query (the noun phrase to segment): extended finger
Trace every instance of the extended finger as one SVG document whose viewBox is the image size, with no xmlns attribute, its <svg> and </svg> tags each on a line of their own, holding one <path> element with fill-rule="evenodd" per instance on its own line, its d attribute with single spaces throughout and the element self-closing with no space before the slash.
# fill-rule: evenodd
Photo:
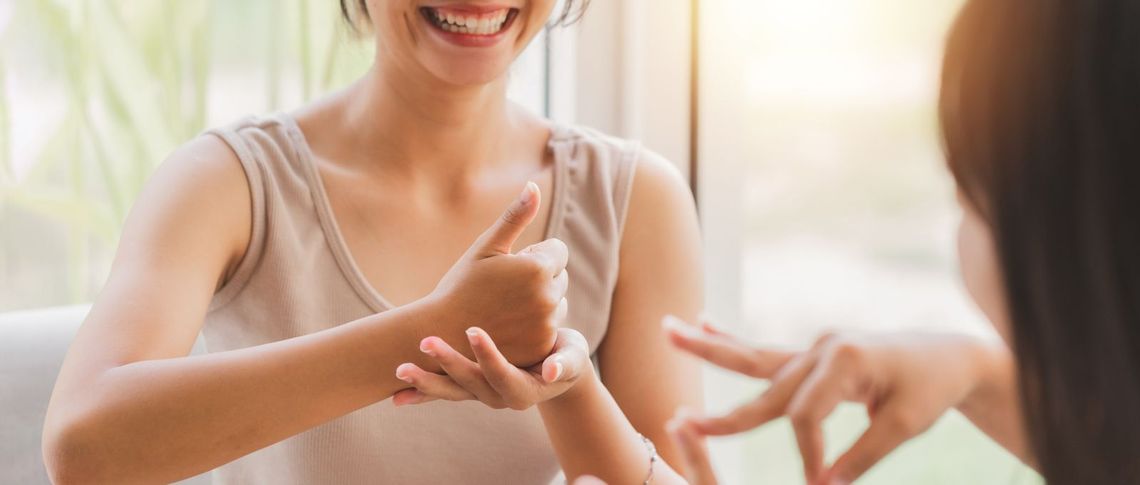
<svg viewBox="0 0 1140 485">
<path fill-rule="evenodd" d="M 815 357 L 809 354 L 805 354 L 788 364 L 773 381 L 771 387 L 754 400 L 745 404 L 722 416 L 714 417 L 692 418 L 693 423 L 702 434 L 711 435 L 726 435 L 738 433 L 752 429 L 767 423 L 783 415 L 789 402 L 815 364 Z"/>
<path fill-rule="evenodd" d="M 428 372 L 411 363 L 406 363 L 399 366 L 396 371 L 396 377 L 412 386 L 420 392 L 429 396 L 452 401 L 459 401 L 475 399 L 473 394 L 456 383 L 449 377 Z"/>
<path fill-rule="evenodd" d="M 493 407 L 503 407 L 501 396 L 488 383 L 479 365 L 458 352 L 445 341 L 436 337 L 427 337 L 421 343 L 420 350 L 438 362 L 443 370 L 451 379 L 474 395 L 477 399 Z"/>
<path fill-rule="evenodd" d="M 716 485 L 717 481 L 703 438 L 689 418 L 683 414 L 670 421 L 665 427 L 671 438 L 678 447 L 685 465 L 686 472 L 685 476 L 691 485 Z"/>
<path fill-rule="evenodd" d="M 535 379 L 529 373 L 513 365 L 500 353 L 495 344 L 487 333 L 478 327 L 471 327 L 466 332 L 472 349 L 483 375 L 492 388 L 501 396 L 508 406 L 514 409 L 520 409 L 528 407 L 533 404 L 531 400 L 531 382 Z"/>
<path fill-rule="evenodd" d="M 797 353 L 774 350 L 757 349 L 744 344 L 730 336 L 714 335 L 702 332 L 688 324 L 672 316 L 666 316 L 663 322 L 670 340 L 675 346 L 720 367 L 756 378 L 770 378 L 798 354 Z"/>
</svg>

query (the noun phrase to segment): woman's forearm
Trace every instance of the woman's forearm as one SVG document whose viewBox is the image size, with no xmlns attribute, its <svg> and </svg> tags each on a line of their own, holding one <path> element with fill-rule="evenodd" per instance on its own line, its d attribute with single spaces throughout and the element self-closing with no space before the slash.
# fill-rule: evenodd
<svg viewBox="0 0 1140 485">
<path fill-rule="evenodd" d="M 549 436 L 568 480 L 587 474 L 598 477 L 608 483 L 641 484 L 650 474 L 651 455 L 645 443 L 595 374 L 590 372 L 572 389 L 558 398 L 538 405 Z M 653 480 L 654 484 L 684 484 L 684 480 L 658 457 L 654 462 Z"/>
<path fill-rule="evenodd" d="M 435 313 L 431 304 L 419 303 L 305 336 L 244 349 L 192 357 L 136 362 L 110 368 L 89 378 L 62 383 L 58 406 L 53 408 L 45 430 L 45 458 L 57 482 L 134 483 L 168 482 L 201 473 L 352 411 L 386 398 L 407 385 L 393 378 L 393 370 L 399 363 L 424 360 L 416 345 L 431 327 Z"/>
</svg>

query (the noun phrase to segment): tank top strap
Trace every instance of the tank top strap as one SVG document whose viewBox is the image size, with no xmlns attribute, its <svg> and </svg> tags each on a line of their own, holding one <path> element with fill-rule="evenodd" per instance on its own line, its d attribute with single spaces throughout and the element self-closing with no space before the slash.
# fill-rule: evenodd
<svg viewBox="0 0 1140 485">
<path fill-rule="evenodd" d="M 304 161 L 301 155 L 304 141 L 298 139 L 290 128 L 291 119 L 284 112 L 260 117 L 251 116 L 230 124 L 205 131 L 202 135 L 219 137 L 236 155 L 246 176 L 251 196 L 252 222 L 250 243 L 241 261 L 233 274 L 215 295 L 210 306 L 211 311 L 226 305 L 243 290 L 269 247 L 280 247 L 273 242 L 282 238 L 281 230 L 299 226 L 294 219 L 299 217 L 306 218 L 312 214 L 311 188 L 305 173 Z"/>
</svg>

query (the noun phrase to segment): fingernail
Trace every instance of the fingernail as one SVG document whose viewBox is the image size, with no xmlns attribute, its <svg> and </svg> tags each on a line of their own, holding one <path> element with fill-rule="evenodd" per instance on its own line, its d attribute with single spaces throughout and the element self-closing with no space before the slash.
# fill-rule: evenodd
<svg viewBox="0 0 1140 485">
<path fill-rule="evenodd" d="M 695 411 L 691 408 L 686 406 L 682 406 L 677 409 L 673 419 L 680 421 L 685 421 L 690 419 L 695 416 Z"/>
<path fill-rule="evenodd" d="M 672 315 L 669 315 L 663 318 L 663 325 L 666 330 L 674 332 L 684 337 L 695 337 L 699 334 L 689 324 Z"/>
<path fill-rule="evenodd" d="M 518 201 L 522 204 L 526 205 L 530 203 L 533 199 L 538 190 L 538 186 L 532 181 L 528 181 L 523 191 L 520 195 Z"/>
<path fill-rule="evenodd" d="M 478 342 L 479 332 L 476 327 L 470 327 L 465 332 L 471 345 L 476 345 Z"/>
<path fill-rule="evenodd" d="M 430 347 L 430 342 L 433 337 L 428 337 L 421 340 L 419 347 L 420 351 L 428 355 L 432 355 L 432 351 Z"/>
<path fill-rule="evenodd" d="M 666 422 L 665 427 L 666 431 L 671 434 L 677 434 L 679 431 L 682 424 L 681 420 L 676 418 L 672 418 Z"/>
<path fill-rule="evenodd" d="M 554 366 L 555 366 L 555 373 L 552 381 L 558 381 L 561 377 L 563 373 L 564 369 L 563 362 L 562 364 L 561 359 L 556 359 Z"/>
<path fill-rule="evenodd" d="M 405 363 L 400 365 L 397 369 L 395 374 L 398 379 L 407 383 L 412 383 L 412 378 L 409 376 L 407 374 L 409 366 L 414 365 L 410 363 Z"/>
</svg>

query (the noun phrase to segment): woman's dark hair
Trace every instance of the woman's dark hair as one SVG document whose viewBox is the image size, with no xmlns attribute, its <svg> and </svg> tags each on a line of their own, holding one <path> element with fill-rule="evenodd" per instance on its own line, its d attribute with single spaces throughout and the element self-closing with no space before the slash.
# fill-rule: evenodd
<svg viewBox="0 0 1140 485">
<path fill-rule="evenodd" d="M 1140 484 L 1140 2 L 1133 0 L 971 0 L 964 8 L 949 37 L 944 63 L 940 112 L 949 166 L 965 196 L 991 226 L 1004 279 L 1026 429 L 1035 459 L 1048 484 Z"/>
<path fill-rule="evenodd" d="M 580 20 L 591 0 L 565 0 L 561 11 L 559 15 L 552 25 L 557 26 L 561 26 L 570 25 Z M 343 17 L 347 23 L 355 28 L 357 26 L 352 10 L 353 8 L 366 20 L 369 16 L 369 12 L 367 4 L 367 0 L 357 0 L 354 7 L 350 7 L 352 0 L 340 0 L 339 3 L 341 12 Z"/>
</svg>

